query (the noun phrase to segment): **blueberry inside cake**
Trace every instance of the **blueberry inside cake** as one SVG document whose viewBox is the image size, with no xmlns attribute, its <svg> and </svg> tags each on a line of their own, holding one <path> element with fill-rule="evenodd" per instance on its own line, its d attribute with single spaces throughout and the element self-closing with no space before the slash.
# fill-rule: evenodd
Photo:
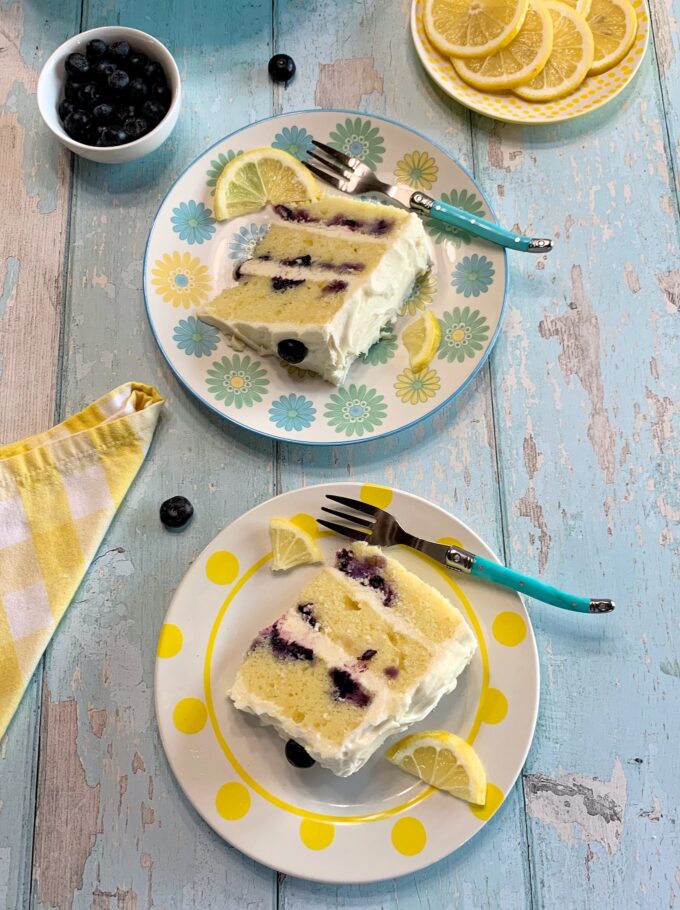
<svg viewBox="0 0 680 910">
<path fill-rule="evenodd" d="M 294 739 L 313 759 L 339 776 L 348 776 L 361 768 L 386 738 L 425 717 L 446 693 L 451 692 L 478 646 L 464 617 L 445 597 L 377 548 L 358 542 L 337 552 L 334 567 L 325 567 L 299 593 L 293 605 L 271 625 L 260 631 L 245 655 L 229 695 L 237 708 L 257 715 L 262 723 L 272 725 L 285 740 Z"/>
<path fill-rule="evenodd" d="M 261 353 L 272 355 L 315 372 L 334 384 L 341 384 L 352 362 L 379 339 L 382 327 L 395 321 L 402 304 L 418 276 L 428 270 L 430 262 L 425 231 L 418 216 L 400 209 L 350 198 L 330 196 L 314 203 L 275 206 L 273 221 L 266 235 L 258 241 L 250 258 L 240 263 L 234 272 L 235 283 L 202 308 L 198 316 Z"/>
</svg>

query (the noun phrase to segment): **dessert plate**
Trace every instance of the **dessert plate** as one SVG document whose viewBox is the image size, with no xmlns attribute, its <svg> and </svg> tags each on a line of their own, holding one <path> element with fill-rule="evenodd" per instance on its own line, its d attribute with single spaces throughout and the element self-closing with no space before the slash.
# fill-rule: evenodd
<svg viewBox="0 0 680 910">
<path fill-rule="evenodd" d="M 163 745 L 176 778 L 190 802 L 215 831 L 245 854 L 284 873 L 318 881 L 338 883 L 371 882 L 414 872 L 450 854 L 482 828 L 508 795 L 520 772 L 533 737 L 539 697 L 539 666 L 531 622 L 519 596 L 455 575 L 419 554 L 397 547 L 389 552 L 443 593 L 466 615 L 480 648 L 452 694 L 444 697 L 435 711 L 409 730 L 446 729 L 460 734 L 473 744 L 486 767 L 489 783 L 486 807 L 475 809 L 408 776 L 383 759 L 389 740 L 359 772 L 344 780 L 317 766 L 302 771 L 287 764 L 283 742 L 271 727 L 261 727 L 256 718 L 237 711 L 225 696 L 243 655 L 256 633 L 276 618 L 319 567 L 301 567 L 275 577 L 270 570 L 269 518 L 298 516 L 312 529 L 326 493 L 335 492 L 388 508 L 418 534 L 455 541 L 494 560 L 494 554 L 470 529 L 444 510 L 410 493 L 358 483 L 332 483 L 296 490 L 265 502 L 226 527 L 192 564 L 176 592 L 160 633 L 155 678 L 156 711 Z M 325 532 L 318 538 L 327 560 L 343 540 Z"/>
<path fill-rule="evenodd" d="M 649 14 L 644 0 L 631 0 L 638 19 L 638 31 L 631 49 L 619 64 L 606 72 L 588 79 L 572 94 L 552 102 L 539 103 L 527 101 L 511 93 L 495 93 L 480 91 L 462 80 L 447 57 L 443 56 L 430 42 L 423 24 L 424 0 L 413 0 L 411 11 L 411 33 L 416 51 L 427 73 L 442 90 L 466 107 L 486 116 L 502 121 L 525 124 L 555 123 L 575 118 L 600 108 L 619 94 L 631 81 L 640 67 L 649 39 Z"/>
<path fill-rule="evenodd" d="M 425 220 L 435 264 L 430 276 L 417 282 L 394 329 L 352 366 L 344 387 L 337 388 L 304 370 L 249 350 L 233 351 L 218 330 L 196 319 L 197 308 L 229 284 L 237 261 L 247 257 L 270 219 L 267 211 L 219 223 L 213 218 L 212 195 L 216 180 L 226 162 L 246 149 L 270 145 L 306 159 L 313 137 L 352 154 L 388 177 L 408 184 L 480 216 L 494 217 L 487 200 L 466 170 L 439 147 L 415 131 L 376 116 L 343 111 L 307 111 L 283 115 L 251 125 L 228 136 L 197 158 L 172 186 L 158 212 L 149 234 L 144 263 L 144 290 L 149 321 L 161 351 L 178 378 L 208 407 L 239 425 L 275 439 L 312 444 L 341 444 L 373 439 L 401 430 L 432 414 L 461 391 L 483 364 L 499 334 L 506 294 L 507 268 L 505 251 L 466 232 Z M 430 366 L 416 374 L 410 369 L 407 352 L 400 340 L 401 329 L 425 308 L 431 308 L 441 321 L 442 343 Z"/>
</svg>

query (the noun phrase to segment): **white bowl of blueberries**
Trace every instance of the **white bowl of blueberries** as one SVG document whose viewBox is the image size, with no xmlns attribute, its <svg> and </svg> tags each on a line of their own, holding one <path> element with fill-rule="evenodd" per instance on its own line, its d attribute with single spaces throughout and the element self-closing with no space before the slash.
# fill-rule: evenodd
<svg viewBox="0 0 680 910">
<path fill-rule="evenodd" d="M 115 26 L 106 26 L 85 31 L 62 44 L 48 59 L 40 74 L 37 91 L 38 106 L 43 120 L 60 142 L 76 154 L 91 160 L 106 163 L 128 162 L 142 157 L 157 149 L 168 137 L 176 124 L 181 104 L 181 86 L 178 68 L 170 52 L 156 38 L 137 29 Z"/>
</svg>

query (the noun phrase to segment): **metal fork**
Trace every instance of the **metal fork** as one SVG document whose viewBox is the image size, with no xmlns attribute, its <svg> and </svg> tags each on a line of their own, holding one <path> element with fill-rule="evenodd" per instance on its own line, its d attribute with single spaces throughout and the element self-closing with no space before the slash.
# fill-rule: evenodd
<svg viewBox="0 0 680 910">
<path fill-rule="evenodd" d="M 584 598 L 568 594 L 539 580 L 525 575 L 454 545 L 450 546 L 428 541 L 414 536 L 404 530 L 390 513 L 364 502 L 341 496 L 327 495 L 327 499 L 359 512 L 369 518 L 363 518 L 323 506 L 322 511 L 346 520 L 359 527 L 350 527 L 319 519 L 319 524 L 340 535 L 354 540 L 385 547 L 401 544 L 423 553 L 449 568 L 524 594 L 542 602 L 567 610 L 583 613 L 597 614 L 611 612 L 615 606 L 613 600 Z"/>
<path fill-rule="evenodd" d="M 552 240 L 528 237 L 507 230 L 492 222 L 428 196 L 405 185 L 395 185 L 384 182 L 367 166 L 360 161 L 316 140 L 311 140 L 318 151 L 308 153 L 309 157 L 323 165 L 324 169 L 305 161 L 307 168 L 318 177 L 342 192 L 355 195 L 373 192 L 384 194 L 404 207 L 422 216 L 428 216 L 449 226 L 464 230 L 500 246 L 525 252 L 542 253 L 552 250 Z"/>
</svg>

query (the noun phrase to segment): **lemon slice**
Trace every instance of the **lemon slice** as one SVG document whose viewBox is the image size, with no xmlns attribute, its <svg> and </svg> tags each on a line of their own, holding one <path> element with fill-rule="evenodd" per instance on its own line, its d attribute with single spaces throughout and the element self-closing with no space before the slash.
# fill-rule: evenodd
<svg viewBox="0 0 680 910">
<path fill-rule="evenodd" d="M 588 75 L 597 75 L 610 69 L 619 63 L 628 52 L 634 41 L 637 31 L 637 18 L 634 8 L 628 0 L 593 0 L 587 18 L 587 22 L 592 32 L 594 40 L 594 59 Z"/>
<path fill-rule="evenodd" d="M 441 328 L 435 315 L 430 311 L 426 311 L 413 322 L 405 328 L 402 334 L 402 341 L 408 352 L 412 371 L 418 372 L 428 365 L 433 358 L 439 346 L 441 339 Z"/>
<path fill-rule="evenodd" d="M 552 20 L 548 11 L 540 0 L 529 0 L 529 7 L 523 24 L 517 36 L 506 46 L 486 57 L 463 59 L 451 59 L 454 67 L 463 80 L 481 91 L 501 91 L 526 83 L 535 77 L 544 67 L 551 53 L 553 41 L 553 29 Z"/>
<path fill-rule="evenodd" d="M 299 160 L 286 152 L 271 148 L 257 148 L 239 155 L 225 166 L 216 182 L 214 212 L 216 218 L 220 221 L 261 210 L 266 204 L 301 203 L 319 199 L 321 194 L 314 177 Z"/>
<path fill-rule="evenodd" d="M 573 9 L 579 14 L 584 17 L 587 17 L 590 9 L 592 0 L 560 0 Z"/>
<path fill-rule="evenodd" d="M 442 53 L 450 57 L 477 57 L 491 54 L 511 42 L 520 30 L 528 8 L 528 0 L 426 0 L 424 12 L 424 25 L 429 38 Z"/>
<path fill-rule="evenodd" d="M 385 757 L 404 771 L 445 792 L 476 805 L 483 805 L 486 800 L 487 781 L 485 769 L 474 749 L 464 740 L 455 734 L 445 731 L 428 731 L 408 736 L 391 746 Z"/>
<path fill-rule="evenodd" d="M 593 62 L 594 48 L 593 36 L 585 19 L 560 0 L 543 0 L 553 21 L 553 48 L 546 64 L 539 74 L 526 84 L 512 90 L 524 100 L 544 102 L 557 99 L 565 96 L 576 90 L 584 80 Z"/>
<path fill-rule="evenodd" d="M 299 565 L 317 563 L 323 561 L 323 556 L 319 548 L 310 535 L 299 526 L 287 519 L 274 517 L 270 520 L 269 527 L 272 549 L 272 570 L 277 571 L 287 570 Z"/>
</svg>

